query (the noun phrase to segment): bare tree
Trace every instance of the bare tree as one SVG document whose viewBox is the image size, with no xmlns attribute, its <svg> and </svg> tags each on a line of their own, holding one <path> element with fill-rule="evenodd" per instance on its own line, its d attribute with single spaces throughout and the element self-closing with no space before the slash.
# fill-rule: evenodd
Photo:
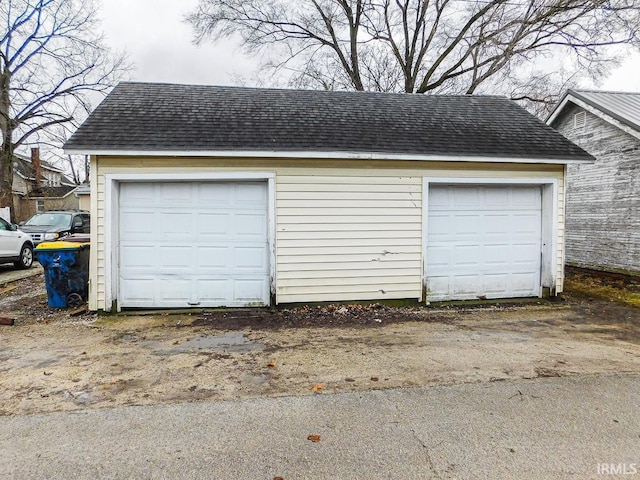
<svg viewBox="0 0 640 480">
<path fill-rule="evenodd" d="M 533 101 L 547 102 L 549 91 L 585 72 L 598 77 L 615 61 L 621 45 L 640 45 L 640 5 L 636 0 L 290 0 L 200 0 L 197 9 L 186 17 L 194 29 L 196 42 L 237 35 L 248 52 L 258 54 L 269 53 L 275 60 L 267 65 L 279 71 L 289 71 L 292 85 L 304 87 L 426 93 L 468 93 L 497 91 Z M 540 97 L 541 88 L 539 81 L 543 81 L 547 92 Z"/>
<path fill-rule="evenodd" d="M 33 137 L 38 146 L 46 153 L 48 161 L 69 173 L 72 181 L 77 185 L 89 182 L 89 157 L 85 155 L 67 155 L 61 148 L 91 112 L 91 105 L 83 103 L 79 103 L 72 97 L 61 105 L 61 111 L 67 117 L 71 119 L 67 122 L 62 123 L 51 126 L 44 131 L 35 133 Z"/>
<path fill-rule="evenodd" d="M 126 69 L 124 55 L 112 55 L 105 46 L 99 29 L 96 0 L 0 0 L 0 131 L 2 136 L 0 150 L 0 207 L 12 206 L 12 158 L 15 149 L 57 125 L 65 124 L 74 120 L 68 105 L 75 104 L 90 109 L 90 95 L 104 92 L 115 83 L 120 74 Z"/>
</svg>

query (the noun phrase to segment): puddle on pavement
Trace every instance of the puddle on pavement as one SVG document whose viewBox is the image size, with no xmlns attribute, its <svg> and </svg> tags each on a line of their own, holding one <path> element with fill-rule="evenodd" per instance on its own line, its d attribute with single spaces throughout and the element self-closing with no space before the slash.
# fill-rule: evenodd
<svg viewBox="0 0 640 480">
<path fill-rule="evenodd" d="M 211 336 L 199 336 L 182 343 L 179 347 L 180 350 L 194 349 L 216 351 L 242 353 L 246 353 L 254 351 L 263 351 L 266 345 L 249 340 L 243 332 L 233 332 L 227 334 Z"/>
</svg>

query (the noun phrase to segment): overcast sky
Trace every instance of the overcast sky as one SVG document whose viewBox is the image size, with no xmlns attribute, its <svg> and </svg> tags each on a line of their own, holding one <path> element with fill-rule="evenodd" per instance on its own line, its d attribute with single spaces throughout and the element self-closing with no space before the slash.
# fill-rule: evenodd
<svg viewBox="0 0 640 480">
<path fill-rule="evenodd" d="M 126 49 L 136 68 L 130 73 L 131 80 L 155 82 L 230 85 L 239 85 L 238 76 L 245 77 L 247 85 L 252 85 L 251 72 L 257 61 L 247 57 L 230 41 L 205 44 L 199 47 L 193 46 L 191 27 L 183 22 L 184 15 L 195 7 L 197 0 L 103 0 L 103 26 L 109 45 L 118 50 Z M 635 55 L 627 60 L 623 66 L 613 72 L 611 76 L 603 85 L 590 87 L 612 90 L 640 91 L 640 55 Z"/>
</svg>

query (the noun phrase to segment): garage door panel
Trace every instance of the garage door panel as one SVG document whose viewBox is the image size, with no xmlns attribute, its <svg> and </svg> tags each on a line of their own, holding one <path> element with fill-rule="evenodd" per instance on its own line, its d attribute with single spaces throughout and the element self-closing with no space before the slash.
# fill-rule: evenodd
<svg viewBox="0 0 640 480">
<path fill-rule="evenodd" d="M 428 223 L 429 235 L 437 240 L 438 236 L 446 236 L 450 235 L 453 224 L 451 220 L 451 215 L 444 213 L 435 213 L 429 216 Z"/>
<path fill-rule="evenodd" d="M 449 191 L 445 189 L 441 189 L 433 190 L 430 189 L 428 193 L 429 197 L 429 207 L 434 211 L 440 210 L 439 206 L 440 207 L 445 207 L 444 209 L 449 206 L 450 202 L 449 197 Z"/>
<path fill-rule="evenodd" d="M 432 297 L 439 292 L 450 292 L 450 285 L 449 276 L 438 276 L 434 274 L 430 274 L 428 281 L 429 299 L 436 300 Z"/>
<path fill-rule="evenodd" d="M 233 286 L 233 282 L 226 278 L 208 279 L 202 279 L 202 278 L 196 281 L 197 288 L 197 296 L 200 301 L 204 303 L 214 302 L 215 303 L 220 303 L 228 301 L 230 299 L 234 299 Z"/>
<path fill-rule="evenodd" d="M 153 216 L 156 218 L 155 229 L 162 239 L 186 238 L 193 233 L 192 227 L 195 223 L 193 214 L 186 213 L 178 211 L 167 211 Z"/>
<path fill-rule="evenodd" d="M 197 227 L 196 231 L 201 240 L 209 240 L 218 237 L 223 238 L 227 236 L 230 229 L 231 222 L 230 221 L 230 214 L 226 213 L 213 213 L 201 212 L 198 216 Z"/>
<path fill-rule="evenodd" d="M 475 235 L 482 227 L 482 219 L 480 215 L 476 213 L 469 214 L 458 214 L 447 220 L 451 222 L 453 233 L 456 235 Z"/>
<path fill-rule="evenodd" d="M 485 294 L 486 298 L 494 298 L 499 297 L 502 293 L 508 289 L 509 279 L 509 274 L 500 273 L 494 274 L 489 273 L 487 274 L 483 274 L 483 279 Z M 475 298 L 473 295 L 471 298 Z"/>
<path fill-rule="evenodd" d="M 467 185 L 463 186 L 430 186 L 428 201 L 427 242 L 426 260 L 427 296 L 428 300 L 471 299 L 479 297 L 496 298 L 505 298 L 517 296 L 538 296 L 540 292 L 541 236 L 541 187 L 504 186 L 492 187 Z"/>
<path fill-rule="evenodd" d="M 156 187 L 159 191 L 159 198 L 164 204 L 172 207 L 173 208 L 181 206 L 184 207 L 188 207 L 194 204 L 194 187 L 190 184 L 180 182 L 178 183 L 160 183 L 156 184 Z"/>
<path fill-rule="evenodd" d="M 449 207 L 452 207 L 456 209 L 468 207 L 476 207 L 479 202 L 479 192 L 477 188 L 473 187 L 459 187 L 450 191 L 449 200 L 450 202 Z"/>
<path fill-rule="evenodd" d="M 131 205 L 138 206 L 146 206 L 153 205 L 155 200 L 156 194 L 155 196 L 156 185 L 151 183 L 147 183 L 145 184 L 136 184 L 136 188 L 122 188 L 120 192 L 119 199 L 121 206 L 127 206 Z"/>
<path fill-rule="evenodd" d="M 234 282 L 234 290 L 236 301 L 249 303 L 260 302 L 266 293 L 266 281 L 250 280 L 245 280 L 239 279 Z"/>
<path fill-rule="evenodd" d="M 458 274 L 455 278 L 454 289 L 455 294 L 460 297 L 469 298 L 475 295 L 479 288 L 480 284 L 479 277 L 475 275 Z"/>
<path fill-rule="evenodd" d="M 512 199 L 516 195 L 513 190 L 511 190 L 512 204 L 512 209 L 520 209 L 524 210 L 531 209 L 538 209 L 540 205 L 541 199 L 541 190 L 538 188 L 530 188 L 526 189 L 520 189 L 517 193 L 517 199 Z"/>
<path fill-rule="evenodd" d="M 487 208 L 496 207 L 501 208 L 509 203 L 510 197 L 510 190 L 503 188 L 496 188 L 486 187 L 483 192 L 484 194 L 484 203 Z"/>
<path fill-rule="evenodd" d="M 155 280 L 152 278 L 143 278 L 139 277 L 137 278 L 127 278 L 127 288 L 121 294 L 123 302 L 135 302 L 143 306 L 152 306 L 154 299 L 154 295 L 155 287 L 154 289 Z"/>
<path fill-rule="evenodd" d="M 175 245 L 169 246 L 165 244 L 160 244 L 153 250 L 157 253 L 157 258 L 154 267 L 158 269 L 159 272 L 163 272 L 167 270 L 177 270 L 187 272 L 190 270 L 193 263 L 193 258 L 192 253 L 193 247 L 190 245 Z"/>
<path fill-rule="evenodd" d="M 234 218 L 235 232 L 240 238 L 262 238 L 267 227 L 266 216 L 264 215 L 246 213 L 248 214 L 236 214 Z"/>
<path fill-rule="evenodd" d="M 149 268 L 156 264 L 157 254 L 154 245 L 148 244 L 142 244 L 132 245 L 121 243 L 121 253 L 120 258 L 121 264 L 126 265 L 130 269 Z"/>
<path fill-rule="evenodd" d="M 155 289 L 158 295 L 156 300 L 160 306 L 164 302 L 168 303 L 181 302 L 188 302 L 191 296 L 192 288 L 192 281 L 187 275 L 181 278 L 179 275 L 171 275 L 158 278 L 155 279 Z"/>
<path fill-rule="evenodd" d="M 532 273 L 515 273 L 510 275 L 510 279 L 511 286 L 513 291 L 517 293 L 522 293 L 522 294 L 530 292 L 532 283 L 539 282 L 539 276 Z"/>
<path fill-rule="evenodd" d="M 492 212 L 490 213 L 485 213 L 483 216 L 483 229 L 486 234 L 499 235 L 504 235 L 508 232 L 507 224 L 509 216 L 508 213 Z"/>
<path fill-rule="evenodd" d="M 175 182 L 166 184 L 124 183 L 120 189 L 120 271 L 119 298 L 122 307 L 139 307 L 242 306 L 249 304 L 269 303 L 269 262 L 267 231 L 267 187 L 265 182 L 246 183 L 230 182 Z"/>
<path fill-rule="evenodd" d="M 536 235 L 541 231 L 539 227 L 541 220 L 541 215 L 538 213 L 531 213 L 529 214 L 519 214 L 510 216 L 509 223 L 511 227 L 511 231 L 515 234 Z"/>
<path fill-rule="evenodd" d="M 248 269 L 250 271 L 261 272 L 265 271 L 268 258 L 267 249 L 258 247 L 234 247 L 234 266 L 239 269 L 241 269 L 245 274 Z"/>
<path fill-rule="evenodd" d="M 231 255 L 232 247 L 228 246 L 199 246 L 197 249 L 197 254 L 198 260 L 197 267 L 200 269 L 211 269 L 215 273 L 221 273 L 214 270 L 216 269 L 221 269 L 228 272 L 232 267 L 232 260 Z"/>
<path fill-rule="evenodd" d="M 512 261 L 515 263 L 524 264 L 528 264 L 532 267 L 539 264 L 540 254 L 540 248 L 539 244 L 534 243 L 520 244 L 516 243 L 512 245 L 511 254 L 512 252 Z"/>
<path fill-rule="evenodd" d="M 493 244 L 485 245 L 483 251 L 483 255 L 485 264 L 491 266 L 495 266 L 504 268 L 509 263 L 509 259 L 505 255 L 504 246 L 501 242 L 500 244 Z"/>
<path fill-rule="evenodd" d="M 458 245 L 453 248 L 454 266 L 473 267 L 478 266 L 482 257 L 482 246 L 478 245 Z"/>
<path fill-rule="evenodd" d="M 255 184 L 239 184 L 235 190 L 235 197 L 234 201 L 236 205 L 258 206 L 266 205 L 266 190 L 259 187 Z"/>
<path fill-rule="evenodd" d="M 214 206 L 229 206 L 233 205 L 233 185 L 229 184 L 221 183 L 214 189 L 208 188 L 207 184 L 198 184 L 197 189 L 198 201 L 205 202 Z"/>
<path fill-rule="evenodd" d="M 126 231 L 122 232 L 120 237 L 122 241 L 135 240 L 143 238 L 149 238 L 149 236 L 154 234 L 155 227 L 157 223 L 155 216 L 144 211 L 131 211 L 122 209 L 120 213 L 121 223 L 131 226 Z"/>
</svg>

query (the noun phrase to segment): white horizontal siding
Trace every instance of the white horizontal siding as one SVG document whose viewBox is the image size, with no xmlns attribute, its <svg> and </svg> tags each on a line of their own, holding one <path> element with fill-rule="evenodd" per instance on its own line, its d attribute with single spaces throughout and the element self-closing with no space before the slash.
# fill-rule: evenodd
<svg viewBox="0 0 640 480">
<path fill-rule="evenodd" d="M 276 190 L 277 238 L 277 303 L 305 301 L 337 301 L 409 298 L 419 299 L 421 295 L 421 225 L 422 205 L 420 177 L 373 177 L 358 175 L 278 175 Z"/>
<path fill-rule="evenodd" d="M 276 214 L 277 244 L 276 285 L 279 302 L 345 301 L 365 299 L 420 298 L 422 285 L 422 177 L 527 178 L 559 178 L 557 286 L 562 291 L 564 220 L 563 193 L 563 175 L 558 166 L 540 165 L 468 164 L 464 163 L 330 160 L 225 159 L 187 158 L 124 158 L 100 157 L 97 162 L 92 158 L 92 183 L 96 194 L 92 196 L 92 240 L 90 305 L 92 309 L 111 309 L 105 302 L 106 276 L 105 175 L 112 173 L 156 173 L 269 171 L 276 172 Z"/>
</svg>

